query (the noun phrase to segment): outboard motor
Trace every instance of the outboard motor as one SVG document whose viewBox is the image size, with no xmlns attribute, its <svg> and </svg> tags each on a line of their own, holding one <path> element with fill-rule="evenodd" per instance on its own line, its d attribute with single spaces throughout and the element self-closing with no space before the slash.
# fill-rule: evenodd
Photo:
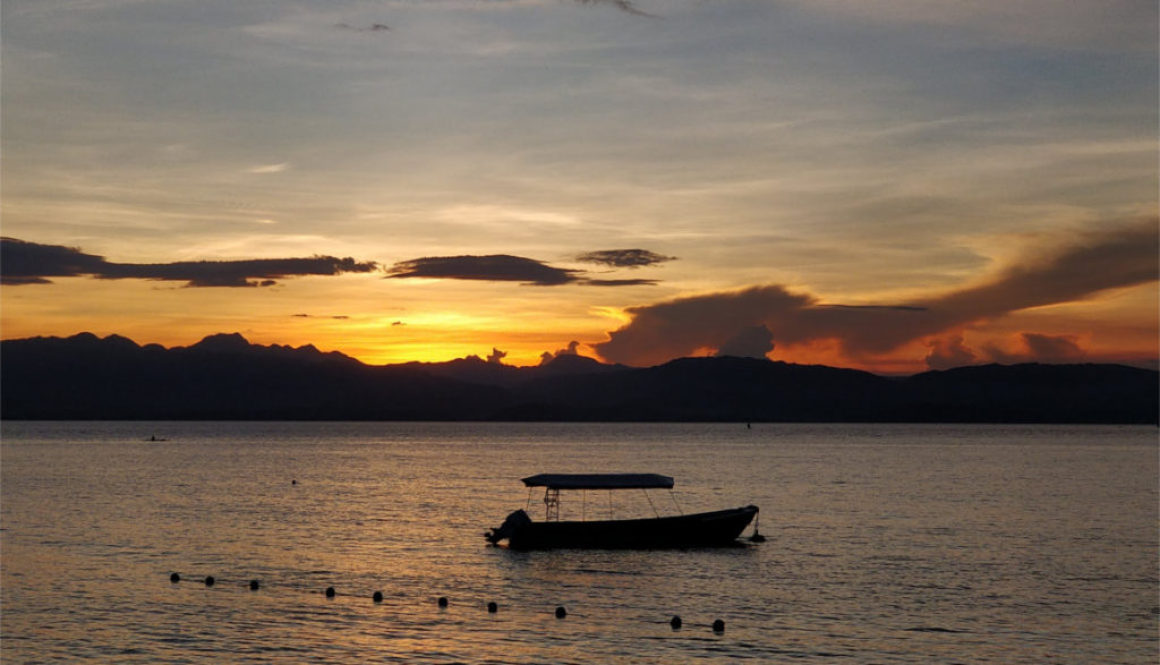
<svg viewBox="0 0 1160 665">
<path fill-rule="evenodd" d="M 520 528 L 527 524 L 531 524 L 531 519 L 524 510 L 517 510 L 509 514 L 501 526 L 485 534 L 485 538 L 492 544 L 498 544 L 501 540 L 508 539 Z"/>
</svg>

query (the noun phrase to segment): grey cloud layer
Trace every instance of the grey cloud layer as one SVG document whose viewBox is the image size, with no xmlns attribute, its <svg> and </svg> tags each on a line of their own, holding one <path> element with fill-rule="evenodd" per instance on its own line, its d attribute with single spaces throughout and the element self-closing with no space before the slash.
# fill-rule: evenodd
<svg viewBox="0 0 1160 665">
<path fill-rule="evenodd" d="M 987 281 L 896 307 L 857 307 L 826 305 L 810 294 L 794 293 L 779 285 L 758 286 L 739 291 L 702 295 L 628 309 L 632 322 L 611 334 L 608 340 L 593 346 L 606 360 L 633 365 L 652 365 L 699 351 L 728 349 L 763 325 L 773 334 L 770 343 L 796 344 L 835 339 L 846 353 L 854 357 L 887 352 L 909 342 L 1024 309 L 1078 300 L 1105 290 L 1157 281 L 1160 270 L 1156 248 L 1160 239 L 1157 218 L 1150 218 L 1104 230 L 1076 235 L 1068 245 L 1049 253 L 1026 256 Z M 1029 355 L 1071 355 L 1067 340 L 1032 335 L 1024 338 Z M 963 347 L 960 341 L 932 348 L 931 359 L 966 358 L 971 352 Z"/>
<path fill-rule="evenodd" d="M 150 264 L 113 263 L 100 256 L 85 253 L 76 248 L 35 243 L 12 238 L 2 238 L 0 242 L 0 280 L 6 285 L 47 284 L 52 277 L 92 276 L 101 279 L 138 279 L 186 282 L 188 287 L 248 287 L 273 285 L 278 279 L 312 275 L 330 276 L 345 273 L 366 273 L 379 269 L 376 262 L 361 262 L 349 257 L 317 256 L 306 258 L 257 259 L 228 261 L 199 261 Z"/>
</svg>

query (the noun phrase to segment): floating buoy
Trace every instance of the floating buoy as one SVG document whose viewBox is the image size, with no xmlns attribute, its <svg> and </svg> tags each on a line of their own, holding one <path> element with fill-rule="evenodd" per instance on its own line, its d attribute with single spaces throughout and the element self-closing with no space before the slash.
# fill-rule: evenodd
<svg viewBox="0 0 1160 665">
<path fill-rule="evenodd" d="M 208 587 L 210 587 L 214 585 L 215 581 L 214 577 L 212 576 L 207 576 L 204 581 L 204 584 Z"/>
<path fill-rule="evenodd" d="M 180 581 L 180 575 L 175 572 L 171 574 L 169 578 L 172 583 L 176 583 Z"/>
<path fill-rule="evenodd" d="M 335 588 L 332 586 L 326 588 L 325 592 L 326 598 L 335 598 Z"/>
<path fill-rule="evenodd" d="M 440 596 L 437 601 L 439 607 L 444 608 L 448 607 L 448 598 L 444 596 Z"/>
<path fill-rule="evenodd" d="M 249 586 L 250 590 L 255 591 L 259 589 L 260 588 L 260 584 L 258 580 L 252 580 L 249 582 Z"/>
<path fill-rule="evenodd" d="M 670 625 L 673 630 L 679 630 L 682 626 L 682 620 L 680 616 L 674 615 L 670 621 Z"/>
<path fill-rule="evenodd" d="M 567 610 L 562 606 L 558 606 L 555 610 L 555 617 L 559 619 L 564 619 L 567 615 Z"/>
<path fill-rule="evenodd" d="M 487 611 L 490 613 L 496 613 L 498 610 L 498 605 L 494 601 L 487 604 Z"/>
<path fill-rule="evenodd" d="M 372 600 L 377 603 L 382 602 L 383 599 L 383 595 L 381 591 L 375 591 L 372 597 Z"/>
<path fill-rule="evenodd" d="M 723 620 L 718 619 L 713 622 L 712 627 L 713 632 L 718 633 L 724 632 L 725 628 L 725 624 Z"/>
</svg>

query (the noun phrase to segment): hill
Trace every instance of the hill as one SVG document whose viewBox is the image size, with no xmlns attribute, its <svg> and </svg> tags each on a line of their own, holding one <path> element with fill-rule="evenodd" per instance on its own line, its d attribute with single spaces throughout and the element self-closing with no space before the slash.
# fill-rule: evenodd
<svg viewBox="0 0 1160 665">
<path fill-rule="evenodd" d="M 684 358 L 651 368 L 605 365 L 588 358 L 563 355 L 540 367 L 518 368 L 471 358 L 448 362 L 371 366 L 337 352 L 324 353 L 311 346 L 255 345 L 236 334 L 214 335 L 188 347 L 141 346 L 119 335 L 102 338 L 86 333 L 67 338 L 32 338 L 0 342 L 0 416 L 6 419 L 363 420 L 715 421 L 896 422 L 1157 423 L 1160 387 L 1157 372 L 1118 365 L 986 365 L 891 378 L 861 371 L 742 358 Z"/>
</svg>

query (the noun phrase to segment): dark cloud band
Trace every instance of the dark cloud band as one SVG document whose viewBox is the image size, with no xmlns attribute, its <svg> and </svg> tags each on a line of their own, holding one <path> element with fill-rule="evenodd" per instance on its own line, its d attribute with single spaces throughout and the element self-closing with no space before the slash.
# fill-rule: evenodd
<svg viewBox="0 0 1160 665">
<path fill-rule="evenodd" d="M 573 283 L 579 281 L 576 271 L 557 268 L 529 258 L 507 255 L 492 255 L 478 256 L 464 255 L 445 257 L 426 257 L 399 262 L 387 270 L 389 278 L 422 278 L 518 282 L 531 285 L 550 286 Z"/>
<path fill-rule="evenodd" d="M 582 282 L 583 284 L 593 286 L 613 287 L 630 286 L 651 286 L 660 283 L 656 280 L 648 279 L 616 279 L 612 280 L 592 279 L 587 279 Z"/>
<path fill-rule="evenodd" d="M 590 279 L 581 271 L 554 267 L 534 259 L 509 255 L 426 257 L 399 262 L 390 267 L 387 271 L 389 278 L 417 278 L 517 282 L 527 285 L 552 286 L 571 284 L 611 287 L 649 285 L 657 284 L 656 280 L 642 279 Z"/>
<path fill-rule="evenodd" d="M 204 261 L 149 264 L 116 263 L 107 261 L 103 257 L 85 253 L 76 248 L 39 244 L 11 238 L 1 238 L 0 243 L 0 282 L 8 286 L 50 283 L 49 278 L 87 276 L 103 279 L 138 279 L 168 281 L 184 281 L 188 287 L 249 287 L 274 285 L 278 279 L 302 276 L 330 276 L 346 273 L 367 273 L 378 269 L 378 263 L 322 255 L 306 258 L 260 259 L 229 261 Z"/>
<path fill-rule="evenodd" d="M 648 250 L 640 249 L 615 249 L 589 252 L 576 256 L 578 262 L 606 265 L 619 268 L 634 268 L 653 265 L 673 260 L 675 257 L 664 256 Z"/>
</svg>

